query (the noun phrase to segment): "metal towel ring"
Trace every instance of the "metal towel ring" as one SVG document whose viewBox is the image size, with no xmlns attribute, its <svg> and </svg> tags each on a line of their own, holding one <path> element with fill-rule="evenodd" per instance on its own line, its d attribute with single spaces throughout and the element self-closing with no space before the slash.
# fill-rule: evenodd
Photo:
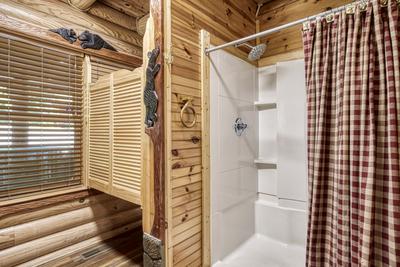
<svg viewBox="0 0 400 267">
<path fill-rule="evenodd" d="M 191 128 L 195 126 L 196 122 L 196 112 L 194 108 L 188 105 L 192 102 L 192 99 L 187 98 L 189 99 L 184 99 L 182 100 L 183 104 L 183 106 L 180 113 L 180 118 L 183 125 L 187 128 Z M 184 120 L 183 117 L 184 114 L 186 110 L 190 111 L 193 115 L 193 121 L 189 123 Z"/>
</svg>

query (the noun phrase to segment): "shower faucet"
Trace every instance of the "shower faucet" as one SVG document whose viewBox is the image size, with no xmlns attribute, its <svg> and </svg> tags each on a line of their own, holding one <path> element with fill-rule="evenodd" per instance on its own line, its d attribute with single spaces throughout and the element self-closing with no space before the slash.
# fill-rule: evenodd
<svg viewBox="0 0 400 267">
<path fill-rule="evenodd" d="M 236 135 L 240 137 L 243 133 L 244 131 L 248 126 L 249 125 L 245 124 L 241 118 L 237 118 L 235 121 L 234 128 Z"/>
</svg>

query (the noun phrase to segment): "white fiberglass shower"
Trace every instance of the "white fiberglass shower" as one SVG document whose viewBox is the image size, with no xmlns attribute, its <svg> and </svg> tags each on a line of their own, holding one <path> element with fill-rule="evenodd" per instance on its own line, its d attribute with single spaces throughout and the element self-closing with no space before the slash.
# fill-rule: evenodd
<svg viewBox="0 0 400 267">
<path fill-rule="evenodd" d="M 305 250 L 307 209 L 306 110 L 306 96 L 304 76 L 304 64 L 302 60 L 280 63 L 270 67 L 258 68 L 222 50 L 210 53 L 210 135 L 211 227 L 211 261 L 214 266 L 291 266 L 305 266 Z M 235 132 L 234 125 L 238 118 L 247 126 L 241 135 Z"/>
</svg>

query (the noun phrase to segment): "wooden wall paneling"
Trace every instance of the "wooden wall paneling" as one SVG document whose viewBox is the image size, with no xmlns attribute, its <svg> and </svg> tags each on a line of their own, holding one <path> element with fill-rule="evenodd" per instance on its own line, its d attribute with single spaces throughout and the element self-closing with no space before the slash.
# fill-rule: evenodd
<svg viewBox="0 0 400 267">
<path fill-rule="evenodd" d="M 0 2 L 0 11 L 1 19 L 4 20 L 5 28 L 15 27 L 26 34 L 38 35 L 36 27 L 41 29 L 45 33 L 50 36 L 57 35 L 53 33 L 47 33 L 49 29 L 64 27 L 72 28 L 78 32 L 78 33 L 88 29 L 93 32 L 100 34 L 106 40 L 115 47 L 118 51 L 129 54 L 137 58 L 141 58 L 141 38 L 138 34 L 135 36 L 134 32 L 129 30 L 84 13 L 74 9 L 68 5 L 59 1 L 53 2 L 48 8 L 45 1 L 35 1 L 36 4 L 30 5 L 30 0 L 21 0 L 15 1 L 5 0 Z M 18 21 L 7 22 L 6 18 L 12 18 Z M 72 46 L 62 39 L 65 46 Z M 109 53 L 119 54 L 111 51 L 105 51 Z M 105 53 L 100 51 L 95 52 L 100 54 Z M 79 46 L 78 41 L 74 45 Z M 84 51 L 90 51 L 89 48 Z M 68 10 L 72 12 L 69 14 Z M 63 15 L 65 12 L 67 15 Z M 83 25 L 77 24 L 82 23 Z"/>
<path fill-rule="evenodd" d="M 274 0 L 263 5 L 258 18 L 260 25 L 260 31 L 262 31 L 276 27 L 305 17 L 313 15 L 341 6 L 351 3 L 354 0 L 329 0 L 313 1 L 291 0 L 286 0 L 278 1 Z M 265 37 L 261 38 L 261 42 L 267 42 L 267 49 L 265 54 L 258 62 L 259 66 L 263 66 L 275 64 L 279 61 L 283 61 L 304 58 L 303 51 L 301 28 L 303 26 L 299 25 Z"/>
<path fill-rule="evenodd" d="M 207 215 L 205 210 L 208 200 L 204 192 L 208 190 L 207 181 L 203 180 L 207 174 L 207 167 L 203 161 L 203 157 L 208 157 L 203 149 L 207 146 L 206 125 L 207 120 L 204 108 L 204 98 L 202 70 L 204 66 L 202 62 L 203 51 L 200 30 L 203 29 L 209 32 L 213 39 L 221 43 L 234 40 L 255 33 L 255 21 L 254 16 L 257 5 L 254 1 L 225 0 L 213 1 L 209 0 L 193 1 L 174 0 L 171 4 L 171 50 L 172 54 L 171 79 L 171 107 L 169 121 L 170 125 L 171 145 L 168 149 L 168 170 L 170 174 L 168 181 L 169 209 L 169 232 L 170 239 L 168 243 L 169 266 L 209 266 L 209 247 L 206 230 L 203 237 L 202 229 L 207 227 Z M 195 127 L 189 129 L 184 127 L 177 116 L 182 106 L 182 99 L 188 97 L 193 98 L 193 106 L 198 116 L 198 122 Z M 242 58 L 247 58 L 247 52 L 236 49 L 229 49 Z"/>
</svg>

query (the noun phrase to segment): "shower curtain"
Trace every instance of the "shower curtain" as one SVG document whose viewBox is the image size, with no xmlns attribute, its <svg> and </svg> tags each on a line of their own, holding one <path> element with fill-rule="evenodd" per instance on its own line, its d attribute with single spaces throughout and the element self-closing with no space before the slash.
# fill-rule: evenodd
<svg viewBox="0 0 400 267">
<path fill-rule="evenodd" d="M 400 212 L 399 143 L 400 123 L 399 16 L 400 1 L 391 0 L 387 1 L 374 0 L 360 2 L 351 9 L 333 16 L 317 20 L 303 29 L 308 104 L 309 216 L 307 247 L 307 266 L 400 266 Z"/>
</svg>

